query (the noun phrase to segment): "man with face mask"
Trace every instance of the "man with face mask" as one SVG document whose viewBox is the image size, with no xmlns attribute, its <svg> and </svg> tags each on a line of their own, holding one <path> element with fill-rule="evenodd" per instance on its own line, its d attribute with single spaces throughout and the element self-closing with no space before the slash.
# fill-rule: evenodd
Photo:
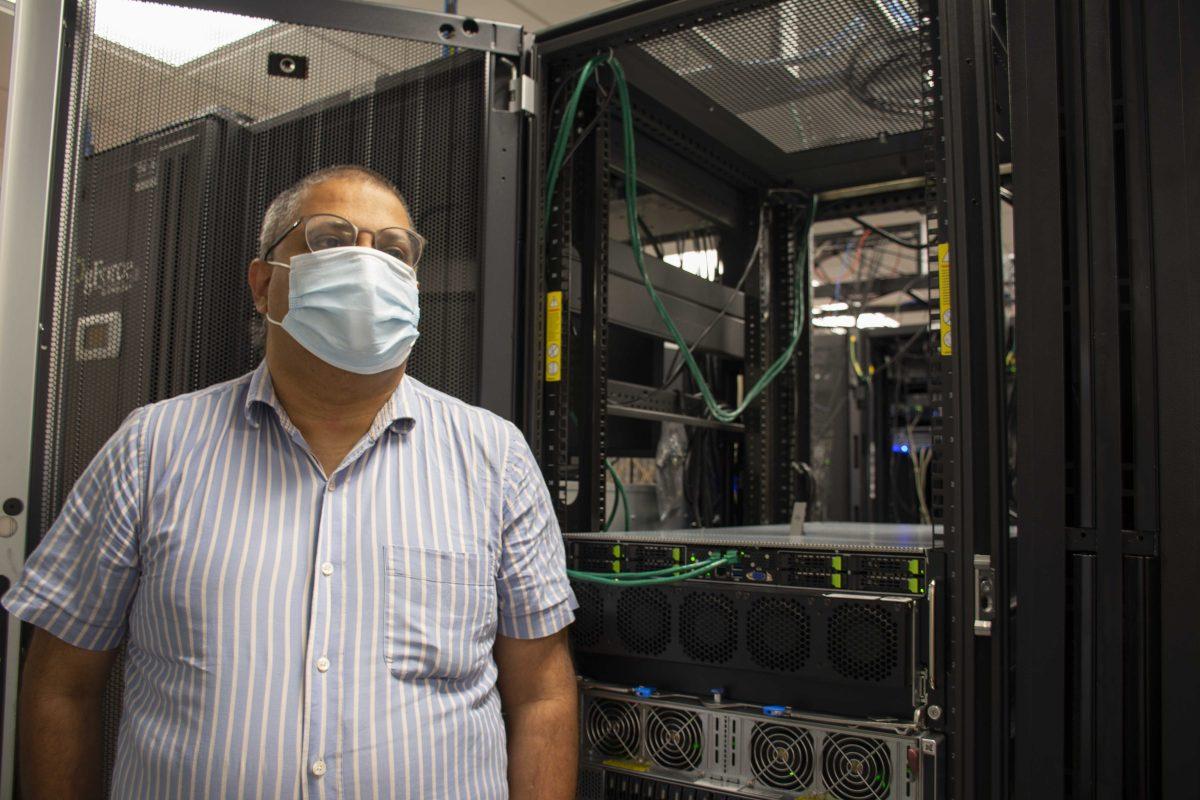
<svg viewBox="0 0 1200 800">
<path fill-rule="evenodd" d="M 576 686 L 563 631 L 573 617 L 561 538 L 541 474 L 521 434 L 512 424 L 432 390 L 404 373 L 419 327 L 418 263 L 424 246 L 397 191 L 384 177 L 359 167 L 336 167 L 310 175 L 274 199 L 263 220 L 260 257 L 250 265 L 249 281 L 257 309 L 267 319 L 266 360 L 247 377 L 135 410 L 86 471 L 3 606 L 36 627 L 25 667 L 21 699 L 21 774 L 26 798 L 94 797 L 100 784 L 99 697 L 118 645 L 126 639 L 125 696 L 111 796 L 166 798 L 529 798 L 565 800 L 574 796 L 577 737 Z"/>
</svg>

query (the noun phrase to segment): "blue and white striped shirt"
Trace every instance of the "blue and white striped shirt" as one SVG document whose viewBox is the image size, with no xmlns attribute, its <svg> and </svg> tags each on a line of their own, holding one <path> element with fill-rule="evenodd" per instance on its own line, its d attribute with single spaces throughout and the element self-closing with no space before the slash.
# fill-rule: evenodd
<svg viewBox="0 0 1200 800">
<path fill-rule="evenodd" d="M 265 363 L 247 377 L 135 410 L 83 474 L 57 520 L 2 603 L 13 614 L 80 648 L 112 649 L 128 634 L 124 704 L 113 783 L 114 798 L 505 798 L 507 794 L 505 738 L 492 651 L 495 634 L 521 638 L 545 637 L 571 623 L 575 602 L 566 579 L 562 540 L 544 481 L 517 427 L 405 377 L 367 432 L 328 479 L 278 402 Z"/>
</svg>

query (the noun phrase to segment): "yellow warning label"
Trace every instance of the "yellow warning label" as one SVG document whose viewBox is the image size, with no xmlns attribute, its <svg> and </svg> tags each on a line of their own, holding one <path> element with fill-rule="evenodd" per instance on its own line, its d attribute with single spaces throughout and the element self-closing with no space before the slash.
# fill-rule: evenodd
<svg viewBox="0 0 1200 800">
<path fill-rule="evenodd" d="M 547 334 L 545 379 L 548 383 L 561 381 L 562 367 L 562 300 L 563 294 L 560 290 L 547 293 L 546 306 L 546 326 Z"/>
<path fill-rule="evenodd" d="M 952 355 L 952 324 L 951 295 L 949 245 L 943 242 L 937 248 L 939 299 L 939 321 L 940 353 L 944 356 Z"/>
<path fill-rule="evenodd" d="M 647 772 L 650 768 L 648 764 L 640 762 L 628 760 L 609 759 L 602 762 L 604 766 L 613 767 L 638 772 Z"/>
</svg>

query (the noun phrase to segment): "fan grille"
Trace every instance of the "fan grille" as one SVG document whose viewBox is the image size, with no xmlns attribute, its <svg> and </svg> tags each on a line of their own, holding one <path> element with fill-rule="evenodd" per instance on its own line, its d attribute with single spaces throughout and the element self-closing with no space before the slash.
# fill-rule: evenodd
<svg viewBox="0 0 1200 800">
<path fill-rule="evenodd" d="M 702 763 L 703 729 L 699 716 L 691 711 L 679 709 L 650 707 L 647 711 L 646 743 L 649 756 L 659 766 L 677 770 L 692 771 L 698 769 Z"/>
<path fill-rule="evenodd" d="M 598 588 L 592 585 L 577 581 L 572 583 L 572 587 L 579 605 L 575 613 L 575 621 L 571 628 L 571 636 L 577 647 L 594 648 L 600 641 L 603 631 L 603 597 Z"/>
<path fill-rule="evenodd" d="M 696 592 L 688 595 L 681 604 L 679 610 L 679 631 L 682 647 L 688 656 L 698 661 L 713 663 L 723 663 L 732 657 L 737 647 L 737 615 L 732 602 L 721 594 L 710 592 Z"/>
<path fill-rule="evenodd" d="M 590 704 L 585 721 L 585 735 L 588 743 L 592 748 L 606 756 L 636 758 L 640 750 L 641 736 L 641 727 L 637 708 L 632 704 L 615 700 L 597 699 Z"/>
<path fill-rule="evenodd" d="M 830 618 L 828 644 L 828 657 L 837 672 L 844 677 L 860 681 L 883 682 L 890 678 L 896 665 L 899 639 L 896 623 L 886 610 L 874 605 L 845 605 L 836 609 Z"/>
<path fill-rule="evenodd" d="M 807 789 L 812 784 L 814 768 L 814 742 L 811 733 L 799 727 L 773 724 L 760 724 L 755 726 L 751 738 L 751 766 L 754 777 L 764 785 L 780 789 L 800 791 Z"/>
<path fill-rule="evenodd" d="M 671 607 L 666 595 L 662 590 L 646 588 L 633 588 L 623 590 L 617 602 L 617 621 L 619 638 L 632 653 L 644 655 L 660 655 L 665 651 L 672 637 L 671 624 Z"/>
<path fill-rule="evenodd" d="M 878 740 L 844 734 L 830 734 L 825 740 L 822 751 L 822 774 L 826 785 L 832 796 L 841 800 L 885 800 L 890 796 L 891 784 L 891 755 L 886 743 Z"/>
<path fill-rule="evenodd" d="M 811 625 L 807 611 L 798 600 L 773 597 L 764 597 L 755 601 L 749 610 L 747 628 L 748 648 L 755 663 L 767 669 L 779 671 L 797 671 L 804 667 L 809 658 L 811 645 Z"/>
</svg>

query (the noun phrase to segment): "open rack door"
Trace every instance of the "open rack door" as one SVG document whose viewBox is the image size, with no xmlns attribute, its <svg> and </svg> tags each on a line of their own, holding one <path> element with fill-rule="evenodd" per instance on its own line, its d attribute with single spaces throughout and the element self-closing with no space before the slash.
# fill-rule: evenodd
<svg viewBox="0 0 1200 800">
<path fill-rule="evenodd" d="M 119 0 L 83 0 L 78 3 L 22 2 L 17 11 L 17 64 L 4 180 L 1 349 L 4 455 L 0 462 L 2 580 L 7 587 L 56 514 L 82 468 L 134 407 L 248 373 L 262 357 L 263 327 L 246 288 L 247 266 L 261 252 L 258 223 L 275 194 L 317 168 L 346 164 L 369 167 L 398 185 L 428 246 L 420 266 L 422 333 L 408 371 L 432 387 L 511 419 L 516 415 L 516 296 L 522 115 L 519 92 L 522 34 L 519 26 L 342 0 L 307 3 L 267 0 L 130 3 Z M 3 707 L 3 796 L 11 793 L 20 627 L 7 629 Z M 120 660 L 105 704 L 107 766 L 110 770 L 122 700 Z"/>
<path fill-rule="evenodd" d="M 1016 162 L 1018 284 L 1023 295 L 1018 337 L 1036 345 L 1021 363 L 1019 450 L 1038 448 L 1038 458 L 1018 459 L 1019 511 L 1015 796 L 1142 798 L 1197 796 L 1193 730 L 1200 706 L 1194 678 L 1200 671 L 1200 635 L 1195 598 L 1200 572 L 1200 496 L 1195 489 L 1200 451 L 1198 341 L 1188 325 L 1200 299 L 1197 221 L 1200 195 L 1200 91 L 1194 78 L 1200 68 L 1200 7 L 1190 1 L 1084 4 L 1019 0 L 1010 3 L 1014 92 L 1013 143 Z"/>
</svg>

